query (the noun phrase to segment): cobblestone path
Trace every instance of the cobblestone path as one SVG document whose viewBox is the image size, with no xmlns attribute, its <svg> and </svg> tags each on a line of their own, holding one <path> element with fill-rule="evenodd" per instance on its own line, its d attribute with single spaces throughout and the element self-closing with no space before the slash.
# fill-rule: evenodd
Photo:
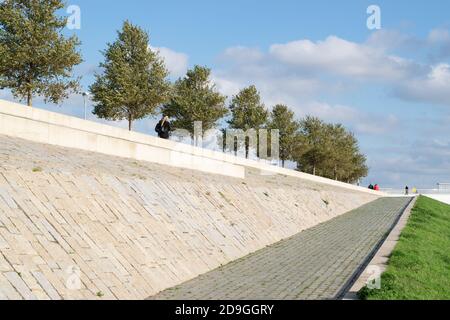
<svg viewBox="0 0 450 320">
<path fill-rule="evenodd" d="M 409 203 L 410 198 L 383 198 L 299 234 L 199 277 L 181 285 L 164 291 L 151 299 L 168 300 L 269 300 L 338 299 L 345 289 L 352 281 L 392 228 Z"/>
</svg>

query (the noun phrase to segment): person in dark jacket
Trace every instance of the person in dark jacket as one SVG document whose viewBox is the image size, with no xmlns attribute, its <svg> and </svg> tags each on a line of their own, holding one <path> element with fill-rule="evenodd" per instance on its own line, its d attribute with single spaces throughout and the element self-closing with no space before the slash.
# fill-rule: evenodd
<svg viewBox="0 0 450 320">
<path fill-rule="evenodd" d="M 163 116 L 156 126 L 155 130 L 158 134 L 158 137 L 164 139 L 169 139 L 170 136 L 171 126 L 168 116 Z"/>
</svg>

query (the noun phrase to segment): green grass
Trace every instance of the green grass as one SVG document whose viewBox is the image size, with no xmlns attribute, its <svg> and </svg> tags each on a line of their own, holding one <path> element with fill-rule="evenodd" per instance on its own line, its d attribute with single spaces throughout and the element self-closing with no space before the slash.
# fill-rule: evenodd
<svg viewBox="0 0 450 320">
<path fill-rule="evenodd" d="M 411 216 L 389 261 L 387 272 L 381 278 L 381 290 L 364 288 L 360 293 L 360 298 L 370 300 L 450 300 L 450 206 L 426 197 L 419 197 Z"/>
</svg>

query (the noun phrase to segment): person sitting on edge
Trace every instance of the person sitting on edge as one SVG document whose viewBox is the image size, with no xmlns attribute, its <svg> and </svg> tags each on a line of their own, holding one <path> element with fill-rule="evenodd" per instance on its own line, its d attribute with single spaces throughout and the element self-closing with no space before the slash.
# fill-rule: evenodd
<svg viewBox="0 0 450 320">
<path fill-rule="evenodd" d="M 380 191 L 380 188 L 378 184 L 377 183 L 374 187 L 375 192 L 376 191 Z"/>
<path fill-rule="evenodd" d="M 374 187 L 371 183 L 368 188 L 371 190 L 374 190 Z"/>
<path fill-rule="evenodd" d="M 155 130 L 158 134 L 158 137 L 164 139 L 169 139 L 170 136 L 171 126 L 168 116 L 163 115 L 162 119 L 160 120 L 156 126 Z"/>
</svg>

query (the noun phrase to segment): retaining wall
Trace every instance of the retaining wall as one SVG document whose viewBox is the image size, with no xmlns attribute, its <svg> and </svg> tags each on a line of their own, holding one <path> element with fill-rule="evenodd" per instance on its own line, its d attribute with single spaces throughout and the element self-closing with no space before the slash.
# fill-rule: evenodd
<svg viewBox="0 0 450 320">
<path fill-rule="evenodd" d="M 344 184 L 229 156 L 180 145 L 115 128 L 0 101 L 0 299 L 143 299 L 284 239 L 377 199 L 381 194 Z M 174 150 L 191 160 L 183 166 L 162 165 L 161 157 L 169 157 Z M 205 169 L 204 162 L 212 165 Z"/>
</svg>

